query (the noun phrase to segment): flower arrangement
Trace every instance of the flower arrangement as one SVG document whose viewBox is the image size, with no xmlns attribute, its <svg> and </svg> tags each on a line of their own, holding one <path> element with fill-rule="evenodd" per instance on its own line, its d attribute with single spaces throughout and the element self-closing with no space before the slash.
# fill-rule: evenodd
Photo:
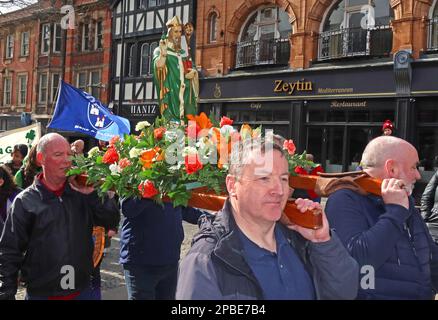
<svg viewBox="0 0 438 320">
<path fill-rule="evenodd" d="M 112 138 L 106 150 L 100 150 L 96 147 L 90 150 L 87 157 L 81 156 L 75 156 L 73 160 L 74 167 L 69 171 L 68 175 L 76 175 L 84 173 L 88 174 L 88 183 L 99 185 L 98 191 L 100 195 L 110 190 L 114 190 L 120 197 L 140 197 L 153 199 L 160 203 L 166 197 L 170 199 L 174 205 L 187 205 L 191 193 L 191 189 L 202 186 L 206 186 L 217 194 L 224 193 L 230 153 L 234 143 L 256 138 L 262 135 L 262 127 L 254 129 L 244 123 L 238 131 L 233 126 L 233 120 L 223 116 L 219 123 L 207 117 L 204 112 L 199 115 L 188 117 L 189 125 L 184 125 L 161 118 L 157 118 L 153 125 L 145 121 L 137 123 L 136 131 L 141 131 L 139 135 L 125 135 L 123 140 L 116 136 Z M 305 153 L 299 155 L 295 153 L 295 146 L 292 140 L 286 140 L 283 147 L 287 152 L 291 175 L 295 166 L 308 166 L 313 164 L 305 159 Z"/>
</svg>

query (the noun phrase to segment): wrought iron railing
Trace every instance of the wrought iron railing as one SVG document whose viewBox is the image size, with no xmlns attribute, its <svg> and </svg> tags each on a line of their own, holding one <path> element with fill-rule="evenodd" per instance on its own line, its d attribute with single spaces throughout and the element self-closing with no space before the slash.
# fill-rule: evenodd
<svg viewBox="0 0 438 320">
<path fill-rule="evenodd" d="M 319 35 L 318 44 L 319 44 L 318 57 L 319 61 L 359 56 L 386 56 L 390 54 L 392 46 L 392 30 L 390 26 L 379 26 L 367 29 L 359 28 L 344 28 L 337 30 L 323 32 Z"/>
<path fill-rule="evenodd" d="M 434 18 L 428 22 L 428 41 L 427 50 L 430 51 L 438 51 L 438 17 Z"/>
<path fill-rule="evenodd" d="M 248 41 L 239 42 L 236 46 L 236 64 L 235 68 L 240 68 L 261 65 L 287 65 L 290 57 L 290 44 L 289 39 L 269 39 L 271 40 Z"/>
</svg>

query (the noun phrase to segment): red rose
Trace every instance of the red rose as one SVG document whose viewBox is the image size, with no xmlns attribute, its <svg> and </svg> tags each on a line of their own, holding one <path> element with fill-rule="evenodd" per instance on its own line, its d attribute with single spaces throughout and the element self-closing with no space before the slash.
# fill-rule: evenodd
<svg viewBox="0 0 438 320">
<path fill-rule="evenodd" d="M 117 152 L 114 147 L 109 147 L 105 153 L 102 160 L 104 164 L 110 164 L 117 163 L 119 159 L 119 156 Z"/>
<path fill-rule="evenodd" d="M 185 157 L 185 163 L 186 171 L 188 174 L 192 174 L 203 168 L 203 164 L 199 161 L 199 156 L 194 154 L 190 154 Z"/>
<path fill-rule="evenodd" d="M 159 141 L 160 140 L 162 139 L 164 134 L 166 130 L 164 127 L 160 127 L 155 129 L 154 130 L 154 138 Z"/>
<path fill-rule="evenodd" d="M 285 140 L 283 145 L 283 149 L 288 151 L 287 152 L 291 155 L 293 155 L 294 154 L 296 150 L 296 146 L 294 144 L 293 140 Z"/>
<path fill-rule="evenodd" d="M 221 119 L 220 123 L 220 127 L 223 127 L 225 125 L 232 125 L 234 121 L 231 119 L 225 116 L 224 115 Z"/>
<path fill-rule="evenodd" d="M 120 142 L 120 138 L 117 134 L 116 136 L 112 137 L 109 142 L 109 145 L 110 147 L 115 145 L 119 140 Z"/>
<path fill-rule="evenodd" d="M 158 194 L 159 192 L 155 187 L 152 181 L 147 180 L 145 181 L 140 183 L 138 187 L 138 189 L 140 192 L 143 198 L 151 198 Z"/>
<path fill-rule="evenodd" d="M 299 166 L 298 166 L 294 169 L 295 173 L 303 175 L 308 175 L 308 173 L 303 167 Z"/>
</svg>

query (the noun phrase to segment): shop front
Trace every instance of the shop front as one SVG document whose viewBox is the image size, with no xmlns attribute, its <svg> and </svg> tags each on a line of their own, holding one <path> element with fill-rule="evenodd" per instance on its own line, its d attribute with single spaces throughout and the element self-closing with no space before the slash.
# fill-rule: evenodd
<svg viewBox="0 0 438 320">
<path fill-rule="evenodd" d="M 201 83 L 201 111 L 214 112 L 216 116 L 225 115 L 234 119 L 236 125 L 247 123 L 254 126 L 262 125 L 264 129 L 273 129 L 276 133 L 294 139 L 298 152 L 306 151 L 313 154 L 317 162 L 321 163 L 327 172 L 351 171 L 357 169 L 364 148 L 370 140 L 382 134 L 382 123 L 389 118 L 396 127 L 394 135 L 412 142 L 419 151 L 422 179 L 416 189 L 417 199 L 433 173 L 438 167 L 438 83 L 432 79 L 438 72 L 438 61 L 432 62 L 426 63 L 412 63 L 410 73 L 399 74 L 391 61 L 372 66 L 338 67 L 311 69 L 297 72 L 289 71 L 271 72 L 252 74 L 233 74 L 220 78 L 203 79 Z"/>
</svg>

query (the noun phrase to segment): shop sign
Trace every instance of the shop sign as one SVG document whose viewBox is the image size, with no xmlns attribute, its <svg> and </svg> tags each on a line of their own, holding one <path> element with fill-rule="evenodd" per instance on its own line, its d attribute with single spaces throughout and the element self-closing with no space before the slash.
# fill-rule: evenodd
<svg viewBox="0 0 438 320">
<path fill-rule="evenodd" d="M 121 115 L 127 117 L 136 117 L 134 118 L 143 117 L 153 117 L 157 116 L 159 112 L 159 108 L 157 104 L 144 104 L 140 103 L 138 104 L 124 104 L 122 109 L 121 111 Z"/>
<path fill-rule="evenodd" d="M 344 108 L 342 109 L 349 108 L 365 108 L 369 105 L 367 105 L 367 101 L 343 101 L 333 100 L 335 101 L 331 101 L 330 108 L 336 109 L 339 108 Z"/>
<path fill-rule="evenodd" d="M 290 95 L 293 95 L 294 93 L 308 91 L 313 91 L 313 83 L 310 81 L 305 81 L 305 79 L 303 79 L 293 82 L 287 82 L 283 80 L 275 80 L 274 82 L 275 86 L 274 89 L 274 93 L 286 93 Z"/>
<path fill-rule="evenodd" d="M 250 108 L 256 110 L 260 110 L 262 108 L 262 104 L 260 103 L 251 103 Z"/>
</svg>

